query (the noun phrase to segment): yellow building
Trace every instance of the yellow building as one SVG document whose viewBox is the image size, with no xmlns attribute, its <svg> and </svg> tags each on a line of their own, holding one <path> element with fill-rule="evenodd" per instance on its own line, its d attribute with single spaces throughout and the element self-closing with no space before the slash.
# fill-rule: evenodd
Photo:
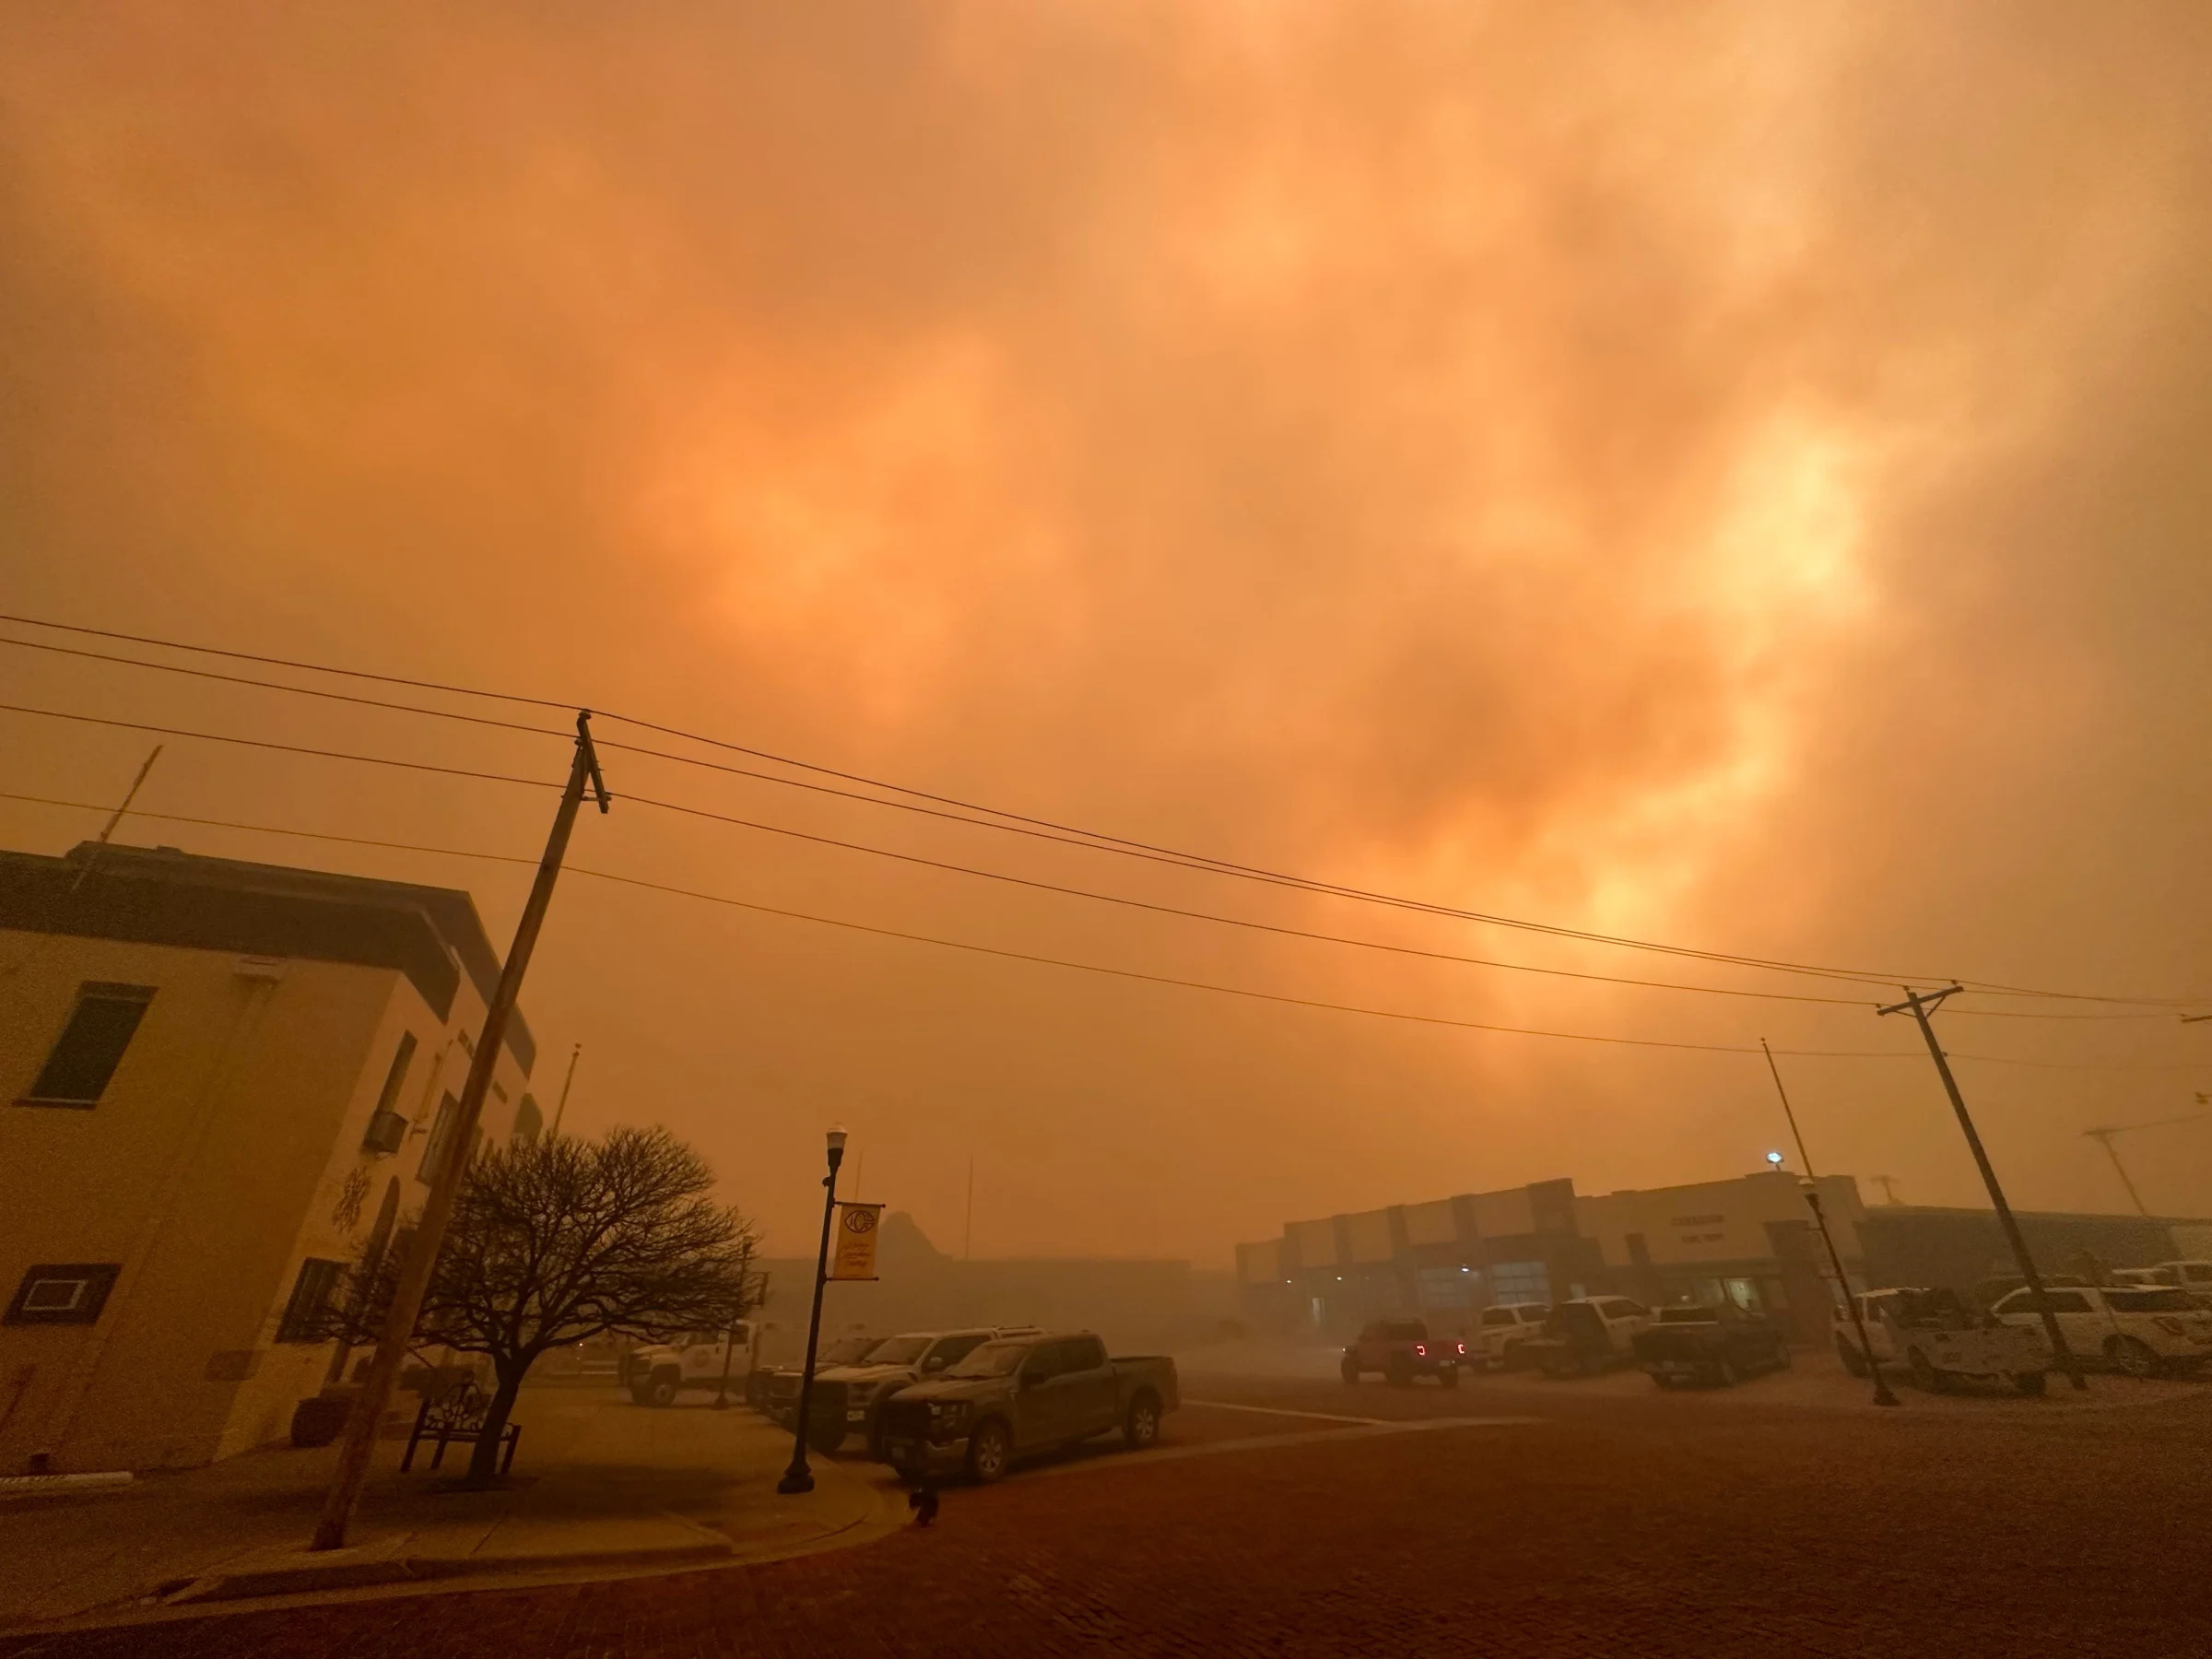
<svg viewBox="0 0 2212 1659">
<path fill-rule="evenodd" d="M 324 1386 L 339 1357 L 306 1329 L 356 1256 L 382 1249 L 427 1194 L 427 1177 L 453 1150 L 447 1134 L 500 963 L 465 892 L 151 850 L 85 844 L 61 858 L 0 851 L 0 1474 L 200 1465 L 284 1436 L 296 1404 Z M 534 1046 L 520 1016 L 511 1021 L 482 1122 L 487 1135 L 535 1135 L 538 1110 L 525 1090 Z"/>
</svg>

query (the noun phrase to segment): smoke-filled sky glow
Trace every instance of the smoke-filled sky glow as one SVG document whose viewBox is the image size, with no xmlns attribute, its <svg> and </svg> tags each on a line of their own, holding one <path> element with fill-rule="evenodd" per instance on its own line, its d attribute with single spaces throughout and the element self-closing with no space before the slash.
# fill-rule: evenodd
<svg viewBox="0 0 2212 1659">
<path fill-rule="evenodd" d="M 1732 952 L 2119 995 L 2212 998 L 2212 468 L 2211 13 L 2194 4 L 1342 4 L 16 8 L 0 25 L 0 582 L 10 612 L 571 700 L 1041 818 L 1442 904 Z M 1588 1192 L 1744 1172 L 1783 1134 L 1758 1057 L 1609 1047 L 1310 1010 L 992 959 L 575 878 L 564 884 L 524 1005 L 544 1044 L 540 1098 L 582 1041 L 573 1124 L 658 1120 L 698 1141 L 781 1248 L 806 1240 L 820 1128 L 847 1123 L 865 1185 L 957 1249 L 972 1155 L 977 1253 L 1225 1253 L 1287 1218 L 1568 1174 Z M 822 916 L 1135 971 L 1463 1020 L 1695 1042 L 1905 1055 L 1787 1062 L 1816 1159 L 1923 1202 L 1979 1202 L 1974 1173 L 1913 1031 L 1870 1010 L 1592 984 L 1260 935 L 908 865 L 622 803 L 579 831 L 577 864 Z M 1837 986 L 1548 938 L 1078 852 L 609 750 L 614 790 L 1150 902 L 1529 965 L 1825 995 Z M 1990 1016 L 2125 1008 L 1980 1000 L 1942 1017 L 1961 1053 L 1961 1076 L 2020 1206 L 2110 1209 L 2125 1200 L 2083 1127 L 2180 1115 L 2212 1081 L 2212 1023 Z M 171 739 L 140 804 L 155 812 L 531 855 L 547 796 Z M 0 700 L 559 777 L 561 744 L 0 648 Z M 503 941 L 526 870 L 140 819 L 124 840 L 468 886 Z M 116 800 L 150 738 L 0 714 L 11 793 Z M 2212 1214 L 2212 1124 L 2121 1141 L 2153 1208 Z M 53 852 L 98 829 L 95 813 L 0 800 L 0 843 Z"/>
</svg>

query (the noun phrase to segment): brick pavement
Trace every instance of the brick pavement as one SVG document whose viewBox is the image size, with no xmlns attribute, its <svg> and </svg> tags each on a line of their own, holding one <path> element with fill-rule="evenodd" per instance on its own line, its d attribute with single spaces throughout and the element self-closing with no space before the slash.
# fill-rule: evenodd
<svg viewBox="0 0 2212 1659">
<path fill-rule="evenodd" d="M 688 1659 L 815 1654 L 1157 1655 L 1401 1654 L 1414 1643 L 1452 1653 L 1535 1656 L 2050 1653 L 2199 1655 L 2212 1648 L 2212 1596 L 2192 1545 L 2212 1444 L 2212 1398 L 2199 1394 L 2120 1409 L 2039 1413 L 2030 1404 L 1854 1415 L 1554 1391 L 1541 1428 L 1331 1438 L 1139 1466 L 1102 1459 L 1079 1472 L 947 1495 L 940 1525 L 834 1555 L 653 1580 L 339 1605 L 0 1643 L 4 1659 L 203 1659 L 245 1653 L 314 1659 Z M 1374 1414 L 1466 1412 L 1483 1398 L 1374 1392 L 1354 1396 Z M 1344 1411 L 1342 1390 L 1277 1385 L 1270 1397 Z"/>
</svg>

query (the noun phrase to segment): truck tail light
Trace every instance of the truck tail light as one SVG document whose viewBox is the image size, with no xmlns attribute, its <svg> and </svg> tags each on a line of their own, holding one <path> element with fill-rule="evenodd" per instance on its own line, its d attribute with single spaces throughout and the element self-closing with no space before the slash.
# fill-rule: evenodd
<svg viewBox="0 0 2212 1659">
<path fill-rule="evenodd" d="M 1456 1353 L 1463 1357 L 1466 1352 L 1466 1347 L 1465 1342 L 1460 1342 L 1455 1345 Z"/>
<path fill-rule="evenodd" d="M 1426 1357 L 1428 1352 L 1427 1344 L 1416 1344 L 1415 1352 L 1418 1357 Z"/>
</svg>

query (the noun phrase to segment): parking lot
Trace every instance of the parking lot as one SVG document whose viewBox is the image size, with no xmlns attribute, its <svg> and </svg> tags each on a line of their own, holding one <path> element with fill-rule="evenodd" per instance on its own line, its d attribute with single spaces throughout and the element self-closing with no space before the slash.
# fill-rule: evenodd
<svg viewBox="0 0 2212 1659">
<path fill-rule="evenodd" d="M 1201 1354 L 1186 1369 L 1187 1405 L 1155 1452 L 1135 1457 L 1107 1450 L 1049 1460 L 989 1488 L 948 1488 L 938 1522 L 864 1547 L 761 1565 L 618 1583 L 329 1605 L 0 1643 L 0 1653 L 55 1659 L 205 1659 L 235 1653 L 431 1659 L 496 1651 L 513 1659 L 864 1653 L 960 1655 L 1401 1653 L 1412 1647 L 1500 1655 L 2084 1652 L 2157 1655 L 2202 1653 L 2212 1602 L 2191 1543 L 2212 1444 L 2212 1395 L 2199 1383 L 2097 1377 L 2079 1397 L 2061 1386 L 2042 1400 L 1905 1394 L 1902 1408 L 1878 1412 L 1825 1355 L 1733 1390 L 1660 1393 L 1634 1372 L 1555 1384 L 1513 1375 L 1402 1388 L 1298 1375 L 1295 1355 L 1209 1371 Z"/>
</svg>

